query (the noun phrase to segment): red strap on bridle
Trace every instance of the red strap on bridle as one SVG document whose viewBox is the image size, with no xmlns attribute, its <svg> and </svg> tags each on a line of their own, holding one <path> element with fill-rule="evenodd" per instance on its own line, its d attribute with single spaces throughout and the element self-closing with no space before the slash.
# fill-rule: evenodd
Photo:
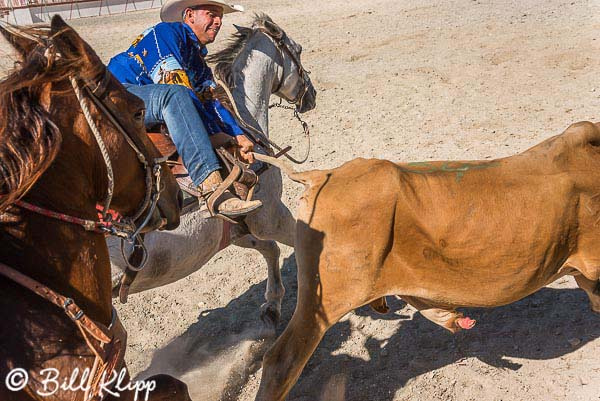
<svg viewBox="0 0 600 401">
<path fill-rule="evenodd" d="M 74 224 L 80 225 L 87 231 L 91 231 L 105 234 L 109 233 L 112 226 L 112 221 L 118 221 L 122 218 L 119 213 L 113 210 L 108 211 L 107 216 L 111 216 L 108 221 L 102 220 L 102 205 L 97 205 L 97 208 L 99 217 L 99 221 L 83 219 L 54 211 L 31 204 L 22 200 L 19 200 L 13 203 L 20 207 L 47 217 Z"/>
</svg>

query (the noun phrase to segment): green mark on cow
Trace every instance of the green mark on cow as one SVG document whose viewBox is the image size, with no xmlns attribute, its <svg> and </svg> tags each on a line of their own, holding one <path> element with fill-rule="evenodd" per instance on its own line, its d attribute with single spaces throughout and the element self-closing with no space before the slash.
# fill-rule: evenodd
<svg viewBox="0 0 600 401">
<path fill-rule="evenodd" d="M 500 162 L 489 162 L 471 163 L 447 161 L 445 162 L 417 162 L 407 163 L 406 166 L 399 166 L 403 171 L 420 174 L 427 174 L 443 172 L 456 173 L 456 182 L 460 182 L 466 172 L 472 170 L 481 170 L 499 166 Z"/>
</svg>

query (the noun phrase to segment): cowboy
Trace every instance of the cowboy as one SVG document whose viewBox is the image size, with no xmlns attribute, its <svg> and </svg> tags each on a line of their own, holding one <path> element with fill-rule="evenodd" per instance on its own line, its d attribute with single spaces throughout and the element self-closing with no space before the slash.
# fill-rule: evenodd
<svg viewBox="0 0 600 401">
<path fill-rule="evenodd" d="M 128 50 L 113 57 L 108 66 L 113 75 L 132 93 L 145 101 L 146 111 L 144 122 L 147 127 L 161 123 L 165 123 L 193 183 L 208 204 L 215 203 L 215 213 L 234 218 L 248 214 L 263 205 L 259 200 L 244 201 L 236 197 L 228 190 L 219 195 L 217 189 L 222 183 L 219 163 L 208 136 L 223 132 L 233 136 L 245 161 L 252 162 L 253 143 L 246 137 L 229 112 L 215 99 L 210 96 L 210 90 L 215 87 L 212 72 L 204 60 L 207 53 L 206 45 L 214 41 L 221 27 L 224 14 L 243 10 L 242 6 L 231 6 L 220 0 L 167 0 L 159 11 L 162 22 L 146 30 L 136 38 Z"/>
</svg>

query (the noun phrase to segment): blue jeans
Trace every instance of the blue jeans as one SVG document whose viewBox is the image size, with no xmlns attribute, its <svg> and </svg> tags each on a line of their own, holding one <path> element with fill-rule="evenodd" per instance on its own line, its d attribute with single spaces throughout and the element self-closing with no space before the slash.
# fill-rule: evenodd
<svg viewBox="0 0 600 401">
<path fill-rule="evenodd" d="M 145 123 L 147 127 L 161 123 L 165 123 L 178 152 L 195 185 L 199 186 L 210 173 L 221 168 L 211 144 L 208 133 L 193 102 L 187 88 L 179 85 L 167 84 L 152 84 L 141 86 L 130 84 L 123 84 L 128 91 L 142 99 L 146 105 Z"/>
</svg>

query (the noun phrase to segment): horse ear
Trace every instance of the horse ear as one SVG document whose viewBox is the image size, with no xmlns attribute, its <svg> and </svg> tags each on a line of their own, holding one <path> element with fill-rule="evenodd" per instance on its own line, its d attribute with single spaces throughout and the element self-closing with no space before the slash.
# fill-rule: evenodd
<svg viewBox="0 0 600 401">
<path fill-rule="evenodd" d="M 19 35 L 15 30 L 11 29 L 11 25 L 6 24 L 0 24 L 0 32 L 2 35 L 12 46 L 18 53 L 23 60 L 29 52 L 39 43 L 23 35 Z"/>
<path fill-rule="evenodd" d="M 233 24 L 234 28 L 236 29 L 238 33 L 244 36 L 248 36 L 252 31 L 252 29 L 245 27 L 239 26 L 235 24 Z"/>
<path fill-rule="evenodd" d="M 52 19 L 51 24 L 51 36 L 57 51 L 61 54 L 62 58 L 69 60 L 81 60 L 83 63 L 83 69 L 91 68 L 97 71 L 97 66 L 102 63 L 92 48 L 80 37 L 78 33 L 67 24 L 59 15 L 55 15 Z M 84 70 L 82 75 L 86 75 Z"/>
<path fill-rule="evenodd" d="M 264 21 L 264 27 L 268 30 L 272 37 L 277 38 L 275 39 L 280 39 L 284 36 L 284 31 L 277 25 L 273 22 L 268 19 Z"/>
</svg>

